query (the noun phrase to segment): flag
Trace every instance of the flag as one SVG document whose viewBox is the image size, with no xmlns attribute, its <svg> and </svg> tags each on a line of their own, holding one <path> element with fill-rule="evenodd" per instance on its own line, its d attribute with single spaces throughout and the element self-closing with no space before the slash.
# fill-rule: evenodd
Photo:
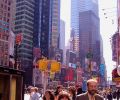
<svg viewBox="0 0 120 100">
<path fill-rule="evenodd" d="M 13 56 L 14 55 L 14 51 L 15 39 L 15 33 L 14 35 L 13 31 L 11 31 L 9 32 L 8 45 L 9 55 Z"/>
</svg>

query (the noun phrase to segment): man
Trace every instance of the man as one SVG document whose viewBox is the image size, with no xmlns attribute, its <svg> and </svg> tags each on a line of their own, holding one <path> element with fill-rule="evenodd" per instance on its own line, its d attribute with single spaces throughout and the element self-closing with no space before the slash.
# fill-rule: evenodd
<svg viewBox="0 0 120 100">
<path fill-rule="evenodd" d="M 103 97 L 102 97 L 98 94 L 97 93 L 97 81 L 93 79 L 89 79 L 87 82 L 87 92 L 83 94 L 77 95 L 77 96 L 76 100 L 104 100 Z"/>
</svg>

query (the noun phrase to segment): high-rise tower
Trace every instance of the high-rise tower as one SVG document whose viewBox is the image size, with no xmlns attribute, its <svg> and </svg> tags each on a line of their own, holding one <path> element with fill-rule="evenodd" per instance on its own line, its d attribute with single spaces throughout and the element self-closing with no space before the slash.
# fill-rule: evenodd
<svg viewBox="0 0 120 100">
<path fill-rule="evenodd" d="M 34 45 L 40 47 L 42 56 L 44 56 L 48 58 L 49 58 L 49 51 L 50 47 L 53 47 L 58 48 L 59 46 L 59 42 L 60 26 L 60 0 L 35 0 L 37 1 L 36 3 L 35 14 L 36 12 L 35 17 L 36 17 L 35 20 L 36 23 L 35 24 L 36 27 L 34 28 L 35 30 L 35 34 L 33 35 L 36 35 L 34 39 L 36 41 Z M 38 20 L 39 18 L 39 22 Z M 37 3 L 38 2 L 40 3 Z"/>
<path fill-rule="evenodd" d="M 76 31 L 75 32 L 76 36 L 80 38 L 78 38 L 79 42 L 78 40 L 79 45 L 78 43 L 80 54 L 80 61 L 82 66 L 84 67 L 85 65 L 85 58 L 88 53 L 91 53 L 93 56 L 92 60 L 94 60 L 99 66 L 100 62 L 100 34 L 99 30 L 100 31 L 99 27 L 100 27 L 99 23 L 98 10 L 98 0 L 72 0 L 71 7 L 72 8 L 71 11 L 71 24 L 72 30 L 78 30 Z"/>
<path fill-rule="evenodd" d="M 34 27 L 34 16 L 35 4 L 35 0 L 16 0 L 16 14 L 15 29 L 15 33 L 17 34 L 21 33 L 22 35 L 22 41 L 20 45 L 18 47 L 18 59 L 20 62 L 21 68 L 26 71 L 25 76 L 26 78 L 25 83 L 28 84 L 32 84 L 29 82 L 32 82 L 32 68 L 33 52 L 33 39 L 34 29 L 33 31 Z"/>
<path fill-rule="evenodd" d="M 75 51 L 79 51 L 79 8 L 78 10 L 79 6 L 78 1 L 80 0 L 71 0 L 71 34 L 75 33 L 73 34 L 75 35 L 71 35 L 74 37 L 70 37 L 74 40 L 74 45 L 72 46 L 74 50 Z"/>
</svg>

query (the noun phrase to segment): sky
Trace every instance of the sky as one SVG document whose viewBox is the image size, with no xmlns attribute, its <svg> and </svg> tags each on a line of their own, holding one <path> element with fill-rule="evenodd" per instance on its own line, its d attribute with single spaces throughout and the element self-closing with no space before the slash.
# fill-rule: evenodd
<svg viewBox="0 0 120 100">
<path fill-rule="evenodd" d="M 107 78 L 108 76 L 110 81 L 112 78 L 111 74 L 112 70 L 115 66 L 115 62 L 112 61 L 112 55 L 111 44 L 110 39 L 111 41 L 111 36 L 116 32 L 117 28 L 117 23 L 116 25 L 117 21 L 116 14 L 117 12 L 116 11 L 117 7 L 116 9 L 116 4 L 117 0 L 98 0 L 99 2 L 99 10 L 100 26 L 100 33 L 102 37 L 103 41 L 103 55 L 104 57 L 107 70 Z M 71 5 L 71 0 L 61 0 L 61 19 L 65 21 L 65 30 L 66 42 L 65 44 L 67 45 L 70 35 L 70 22 L 71 16 L 70 18 L 71 13 L 70 15 Z"/>
</svg>

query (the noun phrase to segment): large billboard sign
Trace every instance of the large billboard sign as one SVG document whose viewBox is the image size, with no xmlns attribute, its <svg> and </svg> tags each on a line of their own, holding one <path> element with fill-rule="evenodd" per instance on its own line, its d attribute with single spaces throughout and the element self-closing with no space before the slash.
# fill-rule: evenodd
<svg viewBox="0 0 120 100">
<path fill-rule="evenodd" d="M 63 50 L 61 49 L 55 49 L 55 60 L 62 63 L 63 61 Z"/>
<path fill-rule="evenodd" d="M 100 64 L 100 75 L 103 77 L 105 74 L 105 65 L 104 64 Z"/>
<path fill-rule="evenodd" d="M 116 67 L 114 70 L 113 68 L 112 75 L 112 80 L 115 82 L 120 82 L 120 76 L 119 76 L 117 71 L 118 69 Z"/>
</svg>

